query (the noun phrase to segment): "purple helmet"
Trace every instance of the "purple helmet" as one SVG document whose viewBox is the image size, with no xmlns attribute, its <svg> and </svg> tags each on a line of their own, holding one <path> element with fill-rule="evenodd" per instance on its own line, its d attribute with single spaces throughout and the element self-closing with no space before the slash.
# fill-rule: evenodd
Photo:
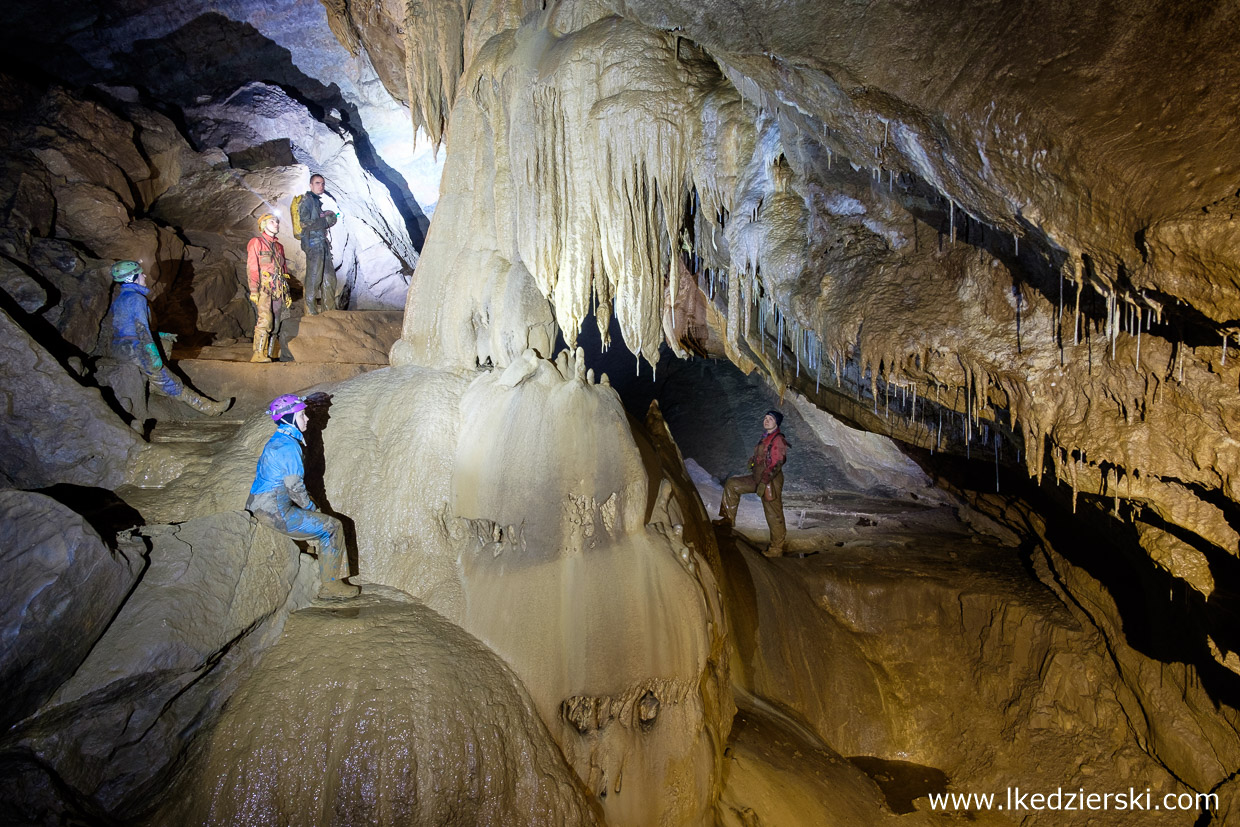
<svg viewBox="0 0 1240 827">
<path fill-rule="evenodd" d="M 273 421 L 279 422 L 286 415 L 300 411 L 305 410 L 307 406 L 304 399 L 295 395 L 290 394 L 286 394 L 278 397 L 269 405 L 269 414 Z"/>
</svg>

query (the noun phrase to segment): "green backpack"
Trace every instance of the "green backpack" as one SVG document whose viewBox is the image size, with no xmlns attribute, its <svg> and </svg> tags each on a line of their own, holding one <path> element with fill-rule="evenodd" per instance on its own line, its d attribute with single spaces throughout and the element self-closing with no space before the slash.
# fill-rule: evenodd
<svg viewBox="0 0 1240 827">
<path fill-rule="evenodd" d="M 302 227 L 300 209 L 305 194 L 299 194 L 292 199 L 291 208 L 291 220 L 294 238 L 300 240 L 302 236 Z"/>
</svg>

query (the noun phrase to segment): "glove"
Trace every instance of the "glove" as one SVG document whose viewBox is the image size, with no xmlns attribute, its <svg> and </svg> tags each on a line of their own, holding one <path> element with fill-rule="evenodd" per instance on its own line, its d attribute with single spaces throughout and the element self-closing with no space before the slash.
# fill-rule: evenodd
<svg viewBox="0 0 1240 827">
<path fill-rule="evenodd" d="M 159 332 L 158 334 L 162 342 L 169 344 L 177 342 L 178 338 L 177 334 L 166 332 Z"/>
<path fill-rule="evenodd" d="M 250 301 L 257 307 L 259 300 L 259 293 L 253 292 L 249 294 Z"/>
</svg>

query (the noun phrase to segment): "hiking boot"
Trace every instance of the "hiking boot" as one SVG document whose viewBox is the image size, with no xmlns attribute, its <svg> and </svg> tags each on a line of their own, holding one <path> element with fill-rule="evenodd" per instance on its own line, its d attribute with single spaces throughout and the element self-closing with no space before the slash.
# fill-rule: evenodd
<svg viewBox="0 0 1240 827">
<path fill-rule="evenodd" d="M 321 600 L 344 600 L 351 599 L 358 596 L 361 591 L 360 587 L 349 584 L 339 579 L 333 579 L 322 584 L 317 596 Z"/>
<path fill-rule="evenodd" d="M 181 393 L 179 398 L 192 408 L 208 416 L 219 416 L 229 409 L 234 401 L 234 397 L 223 401 L 215 401 L 200 396 L 187 389 Z"/>
<path fill-rule="evenodd" d="M 253 353 L 250 361 L 254 363 L 261 363 L 270 362 L 271 360 L 267 354 L 268 346 L 269 334 L 265 333 L 256 333 L 253 342 Z"/>
</svg>

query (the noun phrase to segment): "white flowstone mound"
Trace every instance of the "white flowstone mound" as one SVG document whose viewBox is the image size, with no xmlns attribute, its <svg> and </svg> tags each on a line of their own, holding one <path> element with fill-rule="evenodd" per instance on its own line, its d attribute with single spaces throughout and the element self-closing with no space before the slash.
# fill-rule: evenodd
<svg viewBox="0 0 1240 827">
<path fill-rule="evenodd" d="M 686 536 L 687 517 L 670 501 L 672 485 L 640 449 L 616 393 L 606 386 L 591 383 L 580 349 L 572 360 L 563 351 L 553 365 L 528 351 L 504 371 L 481 375 L 461 397 L 462 420 L 452 480 L 452 504 L 465 593 L 464 626 L 494 648 L 521 676 L 571 765 L 601 802 L 610 824 L 706 824 L 721 780 L 719 761 L 732 714 L 722 657 L 723 619 L 714 578 L 701 549 L 689 549 Z"/>
<path fill-rule="evenodd" d="M 529 696 L 510 669 L 484 645 L 419 602 L 386 589 L 384 598 L 368 595 L 335 607 L 306 609 L 291 616 L 281 641 L 267 651 L 260 666 L 235 694 L 156 823 L 228 826 L 241 824 L 446 826 L 590 825 L 602 822 L 544 727 Z"/>
<path fill-rule="evenodd" d="M 662 469 L 657 451 L 634 436 L 616 392 L 587 374 L 581 354 L 548 362 L 529 351 L 507 369 L 465 376 L 410 367 L 377 370 L 327 389 L 331 404 L 312 407 L 307 453 L 310 488 L 322 506 L 345 519 L 354 532 L 361 577 L 417 597 L 493 649 L 519 676 L 544 724 L 590 793 L 598 797 L 609 823 L 631 825 L 707 822 L 721 783 L 721 757 L 732 712 L 723 640 L 725 624 L 704 538 L 705 515 L 685 506 L 693 491 Z M 187 475 L 161 493 L 162 520 L 181 513 L 240 507 L 271 423 L 255 417 L 202 476 Z"/>
</svg>

